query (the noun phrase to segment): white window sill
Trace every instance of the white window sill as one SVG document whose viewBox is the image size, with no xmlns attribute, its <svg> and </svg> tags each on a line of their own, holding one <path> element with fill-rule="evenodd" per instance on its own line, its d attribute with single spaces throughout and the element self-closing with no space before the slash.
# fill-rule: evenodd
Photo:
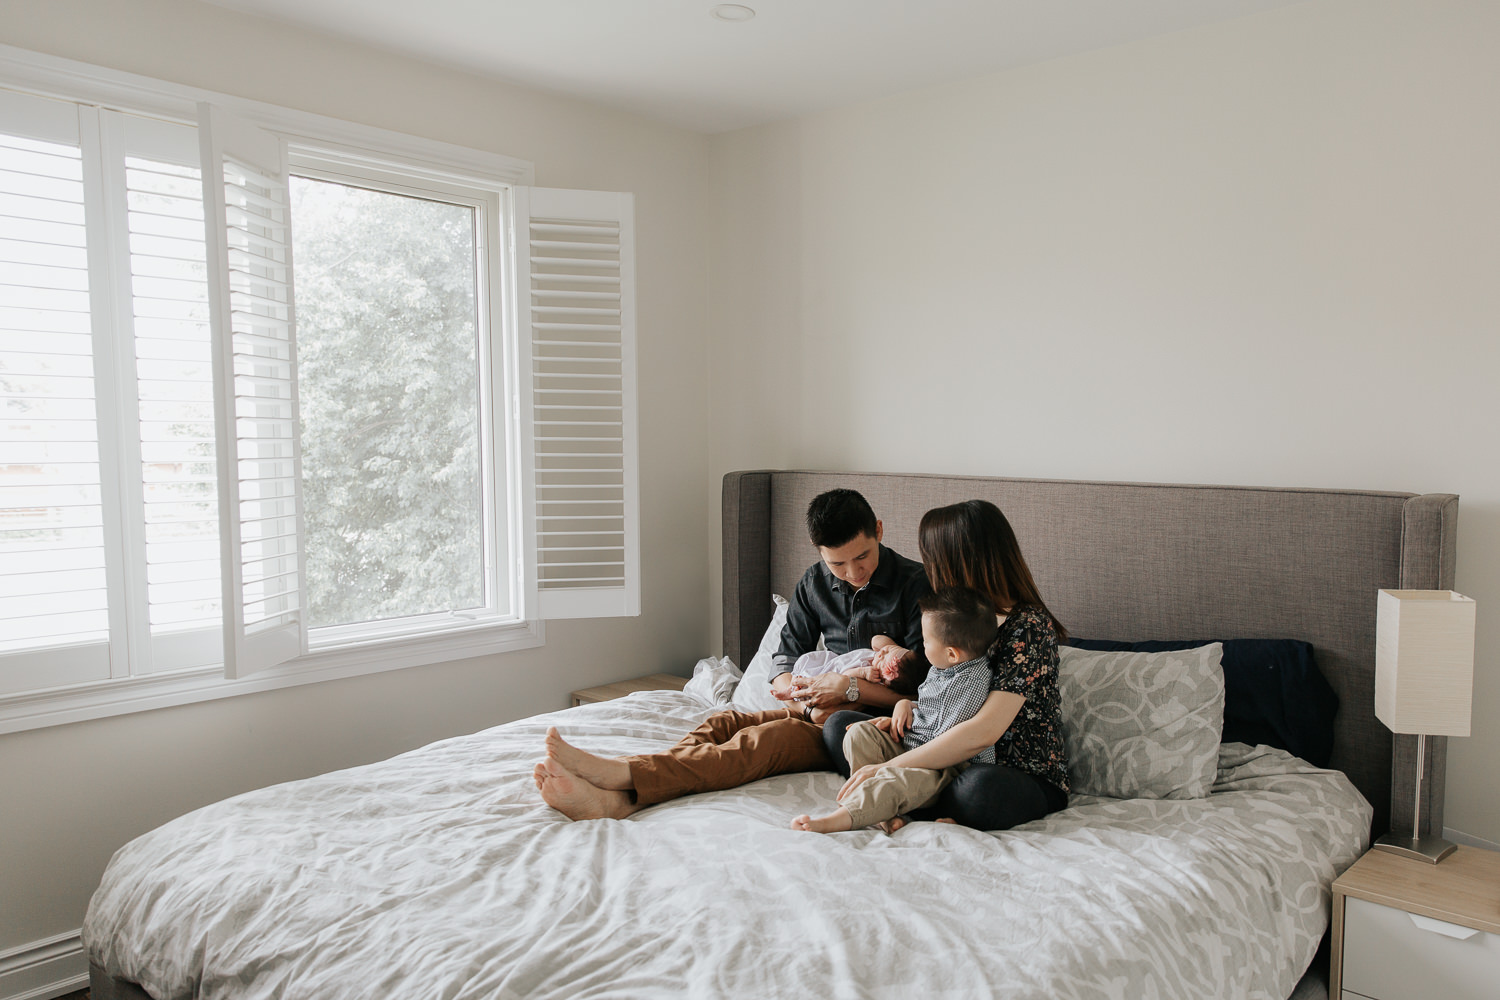
<svg viewBox="0 0 1500 1000">
<path fill-rule="evenodd" d="M 291 687 L 540 646 L 544 637 L 542 621 L 517 621 L 500 624 L 484 623 L 434 634 L 397 638 L 312 652 L 295 660 L 241 679 L 227 680 L 220 665 L 161 674 L 109 680 L 0 697 L 0 734 L 27 730 Z"/>
</svg>

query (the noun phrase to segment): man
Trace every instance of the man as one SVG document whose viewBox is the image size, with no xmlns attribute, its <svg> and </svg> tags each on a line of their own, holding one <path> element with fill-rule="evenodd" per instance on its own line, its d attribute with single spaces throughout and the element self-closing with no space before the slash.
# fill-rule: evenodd
<svg viewBox="0 0 1500 1000">
<path fill-rule="evenodd" d="M 890 709 L 902 695 L 880 684 L 832 673 L 810 678 L 794 677 L 791 672 L 799 656 L 816 648 L 820 635 L 827 650 L 837 654 L 872 646 L 876 635 L 890 638 L 904 656 L 914 660 L 918 682 L 928 666 L 922 653 L 920 600 L 931 592 L 922 565 L 882 545 L 883 526 L 864 497 L 852 489 L 834 489 L 813 498 L 806 515 L 809 536 L 822 558 L 803 574 L 793 594 L 773 667 L 772 695 L 783 700 L 794 700 L 810 708 L 812 721 L 820 723 L 830 711 L 862 705 Z"/>
<path fill-rule="evenodd" d="M 863 497 L 853 490 L 838 489 L 817 496 L 808 507 L 808 532 L 822 559 L 805 573 L 796 590 L 776 660 L 782 671 L 772 682 L 772 691 L 795 707 L 752 713 L 732 711 L 716 713 L 666 752 L 609 759 L 570 745 L 552 727 L 546 736 L 547 758 L 534 769 L 534 778 L 543 800 L 573 820 L 626 817 L 645 807 L 687 794 L 733 787 L 774 774 L 826 769 L 831 766 L 822 737 L 822 719 L 832 711 L 861 704 L 890 707 L 900 696 L 881 685 L 837 674 L 795 679 L 790 672 L 797 656 L 814 649 L 820 633 L 827 648 L 839 653 L 869 645 L 876 635 L 887 635 L 898 644 L 887 648 L 892 656 L 911 656 L 924 668 L 919 601 L 930 591 L 920 565 L 879 544 L 884 529 Z"/>
</svg>

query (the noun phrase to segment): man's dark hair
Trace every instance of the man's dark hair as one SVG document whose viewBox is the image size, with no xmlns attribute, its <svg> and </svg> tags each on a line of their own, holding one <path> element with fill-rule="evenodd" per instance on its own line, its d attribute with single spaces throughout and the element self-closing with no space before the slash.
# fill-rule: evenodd
<svg viewBox="0 0 1500 1000">
<path fill-rule="evenodd" d="M 935 638 L 941 645 L 958 649 L 972 658 L 984 655 L 996 637 L 998 630 L 994 605 L 987 597 L 968 587 L 949 587 L 922 598 L 919 604 L 920 611 L 929 622 Z"/>
<path fill-rule="evenodd" d="M 862 495 L 854 490 L 839 488 L 817 495 L 809 505 L 806 517 L 809 536 L 815 546 L 836 548 L 846 544 L 861 534 L 874 538 L 877 534 L 877 520 L 872 508 Z"/>
</svg>

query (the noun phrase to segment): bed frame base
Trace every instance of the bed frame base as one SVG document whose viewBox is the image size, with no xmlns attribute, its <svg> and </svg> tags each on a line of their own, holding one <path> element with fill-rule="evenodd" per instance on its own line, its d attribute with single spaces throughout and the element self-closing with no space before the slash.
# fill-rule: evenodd
<svg viewBox="0 0 1500 1000">
<path fill-rule="evenodd" d="M 114 978 L 98 965 L 92 962 L 89 966 L 89 1000 L 154 1000 L 143 988 L 132 982 Z"/>
</svg>

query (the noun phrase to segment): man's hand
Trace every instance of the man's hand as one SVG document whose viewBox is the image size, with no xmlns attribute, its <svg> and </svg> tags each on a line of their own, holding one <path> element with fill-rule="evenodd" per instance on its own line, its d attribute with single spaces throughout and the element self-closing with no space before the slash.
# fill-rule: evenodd
<svg viewBox="0 0 1500 1000">
<path fill-rule="evenodd" d="M 893 709 L 891 718 L 890 733 L 892 737 L 898 740 L 909 731 L 914 717 L 915 703 L 909 699 L 902 699 Z"/>
<path fill-rule="evenodd" d="M 830 673 L 812 677 L 793 677 L 791 684 L 791 697 L 816 709 L 834 710 L 848 706 L 845 695 L 849 685 L 848 678 L 841 673 Z"/>
</svg>

